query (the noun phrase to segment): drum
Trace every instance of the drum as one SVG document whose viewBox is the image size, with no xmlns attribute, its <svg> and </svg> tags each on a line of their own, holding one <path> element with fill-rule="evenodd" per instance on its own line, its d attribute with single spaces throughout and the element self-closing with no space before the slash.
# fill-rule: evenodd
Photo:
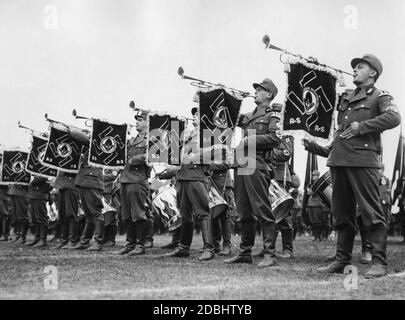
<svg viewBox="0 0 405 320">
<path fill-rule="evenodd" d="M 290 210 L 294 207 L 294 200 L 288 192 L 283 188 L 274 180 L 272 178 L 269 190 L 270 197 L 272 210 L 276 220 L 275 222 L 278 223 L 289 214 Z"/>
<path fill-rule="evenodd" d="M 117 210 L 112 206 L 113 205 L 109 203 L 103 195 L 102 200 L 103 205 L 102 214 L 104 214 L 108 212 L 114 211 L 116 212 Z"/>
<path fill-rule="evenodd" d="M 58 212 L 55 203 L 51 203 L 53 204 L 51 205 L 50 206 L 48 201 L 46 204 L 47 211 L 47 215 L 49 219 L 50 223 L 55 222 L 57 219 L 58 221 Z"/>
<path fill-rule="evenodd" d="M 166 185 L 159 188 L 158 193 L 153 197 L 152 202 L 158 211 L 161 218 L 165 226 L 170 231 L 174 230 L 181 226 L 181 217 L 180 212 L 177 206 L 176 191 L 175 187 L 171 185 Z"/>
<path fill-rule="evenodd" d="M 312 191 L 317 194 L 325 206 L 326 205 L 330 210 L 331 208 L 332 196 L 332 185 L 330 171 L 328 171 L 320 177 L 313 185 L 312 187 Z"/>
<path fill-rule="evenodd" d="M 212 218 L 216 218 L 217 217 L 228 210 L 229 206 L 228 204 L 221 194 L 213 181 L 211 181 L 208 195 L 209 197 L 209 207 Z"/>
</svg>

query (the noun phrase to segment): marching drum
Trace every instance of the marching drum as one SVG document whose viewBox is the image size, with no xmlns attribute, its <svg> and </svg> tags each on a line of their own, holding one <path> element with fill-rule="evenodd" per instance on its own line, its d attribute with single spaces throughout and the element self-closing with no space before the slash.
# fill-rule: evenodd
<svg viewBox="0 0 405 320">
<path fill-rule="evenodd" d="M 323 203 L 330 209 L 331 209 L 332 196 L 332 185 L 330 171 L 328 171 L 320 177 L 313 185 L 312 187 L 312 191 L 318 195 Z"/>
<path fill-rule="evenodd" d="M 208 195 L 209 197 L 209 207 L 212 218 L 215 218 L 227 210 L 228 210 L 229 206 L 225 199 L 224 199 L 213 181 L 211 181 L 211 183 Z"/>
<path fill-rule="evenodd" d="M 52 205 L 49 205 L 48 201 L 46 204 L 47 211 L 47 215 L 51 223 L 56 221 L 57 219 L 58 221 L 58 212 L 55 203 L 52 203 Z"/>
<path fill-rule="evenodd" d="M 294 205 L 294 200 L 291 195 L 274 180 L 272 178 L 269 190 L 272 210 L 274 214 L 276 221 L 274 222 L 278 223 L 284 218 L 286 217 Z"/>
<path fill-rule="evenodd" d="M 156 207 L 164 224 L 168 228 L 169 232 L 174 230 L 181 226 L 181 217 L 180 212 L 177 206 L 176 191 L 175 187 L 171 185 L 166 185 L 159 188 L 158 192 L 152 200 L 153 205 Z"/>
<path fill-rule="evenodd" d="M 108 212 L 115 211 L 117 211 L 117 209 L 116 209 L 108 202 L 104 196 L 102 196 L 102 201 L 103 205 L 102 214 L 104 214 Z"/>
</svg>

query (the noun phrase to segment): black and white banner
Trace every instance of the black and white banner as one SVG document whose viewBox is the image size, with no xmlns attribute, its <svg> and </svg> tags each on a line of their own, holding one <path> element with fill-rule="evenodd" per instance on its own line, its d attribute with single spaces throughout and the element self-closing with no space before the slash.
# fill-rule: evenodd
<svg viewBox="0 0 405 320">
<path fill-rule="evenodd" d="M 79 140 L 72 137 L 70 134 L 68 129 L 54 124 L 52 124 L 51 127 L 48 142 L 45 151 L 44 157 L 39 159 L 42 164 L 51 168 L 72 173 L 77 173 L 79 169 L 80 158 L 84 148 L 85 144 Z"/>
<path fill-rule="evenodd" d="M 289 72 L 287 72 L 288 81 L 288 85 L 283 124 L 283 131 L 293 131 L 302 130 L 306 132 L 310 135 L 317 138 L 328 139 L 331 137 L 333 121 L 333 113 L 336 101 L 336 84 L 337 76 L 327 69 L 300 61 L 298 62 L 289 64 Z"/>
<path fill-rule="evenodd" d="M 204 150 L 214 149 L 217 147 L 226 146 L 231 147 L 231 141 L 238 118 L 242 100 L 228 93 L 223 89 L 216 89 L 208 92 L 199 92 L 199 105 L 200 127 L 199 131 L 200 137 L 200 147 Z M 228 156 L 226 152 L 222 149 L 218 149 L 221 153 L 216 152 L 212 155 L 211 160 L 222 162 L 227 160 Z M 204 162 L 207 160 L 204 155 Z"/>
<path fill-rule="evenodd" d="M 88 163 L 93 166 L 111 169 L 123 169 L 125 166 L 127 154 L 127 147 L 126 143 L 127 135 L 127 124 L 114 124 L 96 119 L 93 119 L 92 131 L 90 149 Z"/>
<path fill-rule="evenodd" d="M 23 151 L 17 150 L 4 150 L 1 154 L 1 175 L 0 184 L 7 184 L 5 185 L 16 184 L 29 185 L 31 177 L 31 175 L 25 170 L 27 161 L 28 153 Z"/>
<path fill-rule="evenodd" d="M 32 174 L 42 176 L 46 178 L 52 177 L 56 177 L 57 174 L 57 170 L 44 165 L 40 161 L 44 156 L 46 147 L 49 139 L 43 137 L 32 134 L 32 140 L 31 149 L 28 158 L 27 164 L 26 171 Z"/>
<path fill-rule="evenodd" d="M 149 118 L 147 152 L 147 159 L 149 163 L 156 163 L 174 165 L 180 165 L 181 160 L 180 156 L 183 144 L 183 134 L 185 126 L 185 121 L 176 117 L 168 115 L 150 114 Z"/>
</svg>

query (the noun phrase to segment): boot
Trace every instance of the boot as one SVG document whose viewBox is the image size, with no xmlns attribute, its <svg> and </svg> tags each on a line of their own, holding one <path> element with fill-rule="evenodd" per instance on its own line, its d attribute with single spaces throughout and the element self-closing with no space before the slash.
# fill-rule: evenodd
<svg viewBox="0 0 405 320">
<path fill-rule="evenodd" d="M 146 248 L 152 248 L 153 246 L 154 225 L 154 221 L 152 220 L 147 220 L 146 232 L 145 247 Z"/>
<path fill-rule="evenodd" d="M 104 239 L 104 220 L 96 220 L 95 224 L 94 239 L 101 247 Z M 89 251 L 92 251 L 94 250 L 90 250 L 90 248 L 89 247 Z M 95 250 L 98 251 L 100 250 Z M 97 247 L 98 249 L 98 246 Z"/>
<path fill-rule="evenodd" d="M 372 265 L 370 269 L 366 272 L 365 277 L 366 279 L 381 277 L 387 275 L 388 271 L 387 269 L 386 256 L 387 234 L 387 229 L 382 226 L 378 225 L 375 227 L 370 228 L 368 233 L 370 241 L 372 248 Z"/>
<path fill-rule="evenodd" d="M 362 251 L 362 254 L 360 262 L 362 264 L 371 264 L 372 260 L 372 256 L 371 252 L 367 250 L 368 251 Z"/>
<path fill-rule="evenodd" d="M 27 246 L 33 246 L 37 244 L 40 240 L 40 225 L 38 224 L 36 224 L 34 230 L 35 228 L 35 236 L 33 240 L 33 241 L 30 242 L 25 244 Z"/>
<path fill-rule="evenodd" d="M 346 266 L 351 264 L 353 246 L 355 234 L 355 230 L 349 229 L 343 229 L 338 231 L 337 243 L 336 256 L 336 260 L 329 265 L 325 267 L 318 268 L 317 271 L 321 273 L 343 273 Z"/>
<path fill-rule="evenodd" d="M 105 240 L 103 246 L 110 247 L 116 246 L 115 245 L 115 240 L 117 232 L 117 226 L 114 222 L 107 227 L 107 236 L 106 234 L 104 238 Z"/>
<path fill-rule="evenodd" d="M 137 234 L 135 222 L 131 221 L 133 220 L 129 220 L 125 223 L 127 231 L 126 238 L 126 242 L 125 247 L 131 248 L 130 249 L 131 252 L 135 247 L 137 243 Z"/>
<path fill-rule="evenodd" d="M 183 221 L 181 226 L 180 241 L 180 242 L 178 246 L 175 250 L 164 255 L 164 257 L 189 257 L 190 255 L 190 247 L 192 240 L 194 227 L 193 229 L 193 222 L 185 221 Z"/>
<path fill-rule="evenodd" d="M 94 221 L 86 220 L 82 235 L 80 241 L 80 243 L 87 244 L 89 244 L 90 241 L 93 237 L 94 232 L 95 228 L 95 223 L 93 222 Z"/>
<path fill-rule="evenodd" d="M 292 258 L 293 254 L 293 230 L 289 229 L 283 229 L 282 231 L 281 229 L 282 247 L 282 253 L 278 255 L 280 256 L 279 257 L 284 259 L 288 259 Z"/>
<path fill-rule="evenodd" d="M 28 222 L 24 222 L 20 224 L 20 238 L 18 242 L 16 243 L 21 244 L 25 244 L 26 240 L 26 236 L 28 229 Z"/>
<path fill-rule="evenodd" d="M 217 218 L 213 219 L 211 219 L 211 231 L 214 249 L 215 253 L 221 252 L 220 251 L 220 245 L 222 236 L 221 235 L 221 229 L 220 220 L 218 216 Z"/>
<path fill-rule="evenodd" d="M 256 224 L 254 220 L 240 220 L 241 230 L 241 238 L 240 249 L 237 255 L 231 258 L 224 260 L 224 263 L 230 264 L 233 263 L 252 263 L 252 257 L 251 250 L 254 244 L 256 232 Z"/>
<path fill-rule="evenodd" d="M 124 255 L 129 253 L 135 249 L 135 247 L 131 247 L 125 246 L 124 248 L 118 251 L 114 252 L 114 255 Z"/>
<path fill-rule="evenodd" d="M 40 225 L 40 240 L 37 244 L 32 247 L 37 248 L 45 248 L 49 246 L 47 246 L 47 242 L 48 226 L 46 225 Z"/>
<path fill-rule="evenodd" d="M 222 251 L 218 252 L 218 255 L 222 256 L 226 256 L 231 255 L 231 246 L 232 248 L 231 241 L 231 236 L 232 224 L 230 219 L 223 220 L 222 227 L 223 248 Z"/>
<path fill-rule="evenodd" d="M 220 256 L 227 256 L 231 255 L 232 251 L 231 250 L 231 246 L 227 245 L 223 245 L 223 249 L 217 254 Z"/>
<path fill-rule="evenodd" d="M 332 262 L 336 260 L 336 254 L 334 254 L 325 258 L 325 262 Z"/>
<path fill-rule="evenodd" d="M 70 248 L 70 250 L 84 250 L 89 248 L 90 246 L 90 244 L 89 243 L 79 242 L 78 243 Z"/>
<path fill-rule="evenodd" d="M 204 250 L 202 254 L 198 259 L 199 261 L 203 261 L 210 260 L 214 258 L 214 252 L 212 234 L 211 223 L 211 219 L 209 218 L 203 218 L 205 219 L 201 219 L 201 227 L 202 235 L 204 246 Z"/>
<path fill-rule="evenodd" d="M 135 249 L 128 253 L 127 256 L 133 257 L 132 256 L 142 255 L 146 253 L 145 251 L 145 247 L 141 245 L 136 245 Z"/>
<path fill-rule="evenodd" d="M 189 257 L 190 255 L 189 248 L 182 248 L 178 247 L 173 251 L 162 256 L 167 257 Z"/>
<path fill-rule="evenodd" d="M 261 249 L 261 250 L 254 253 L 252 253 L 252 257 L 258 257 L 263 258 L 264 256 L 264 249 Z"/>
<path fill-rule="evenodd" d="M 86 251 L 94 252 L 99 251 L 103 250 L 102 249 L 102 247 L 101 243 L 100 243 L 96 241 L 95 243 L 94 241 L 94 244 L 86 249 Z"/>
<path fill-rule="evenodd" d="M 7 218 L 3 220 L 3 226 L 2 239 L 1 237 L 0 241 L 4 241 L 5 242 L 9 241 L 9 219 Z"/>
<path fill-rule="evenodd" d="M 312 239 L 313 242 L 318 240 L 318 238 L 319 228 L 317 224 L 313 224 L 312 229 L 312 233 L 314 237 L 313 241 Z"/>
<path fill-rule="evenodd" d="M 181 226 L 179 227 L 173 231 L 172 235 L 172 239 L 171 243 L 165 245 L 160 248 L 164 249 L 172 249 L 177 248 L 178 244 L 179 246 L 180 240 L 181 230 Z"/>
<path fill-rule="evenodd" d="M 79 227 L 80 229 L 79 222 L 78 222 L 73 218 L 69 220 L 69 233 L 68 237 L 69 239 L 69 243 L 74 245 L 78 243 L 80 239 L 79 232 Z"/>
<path fill-rule="evenodd" d="M 276 223 L 264 222 L 262 224 L 263 241 L 264 249 L 264 257 L 262 261 L 258 264 L 258 267 L 267 267 L 276 265 L 277 261 L 275 253 L 275 245 L 277 236 Z"/>
<path fill-rule="evenodd" d="M 135 222 L 136 232 L 138 237 L 138 241 L 135 247 L 136 248 L 129 253 L 128 252 L 128 256 L 133 256 L 145 254 L 145 240 L 147 235 L 148 229 L 147 231 L 148 225 L 148 221 L 146 220 L 139 220 Z"/>
</svg>

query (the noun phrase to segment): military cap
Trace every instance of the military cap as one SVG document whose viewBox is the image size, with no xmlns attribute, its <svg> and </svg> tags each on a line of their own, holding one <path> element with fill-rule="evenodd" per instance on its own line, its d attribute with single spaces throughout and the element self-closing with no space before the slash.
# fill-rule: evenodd
<svg viewBox="0 0 405 320">
<path fill-rule="evenodd" d="M 361 58 L 356 58 L 352 59 L 351 64 L 352 68 L 355 68 L 357 64 L 361 62 L 365 62 L 377 71 L 378 75 L 378 77 L 380 76 L 383 70 L 383 67 L 381 61 L 375 56 L 371 54 L 366 54 Z"/>
<path fill-rule="evenodd" d="M 275 98 L 278 92 L 278 90 L 274 83 L 269 78 L 265 78 L 260 84 L 258 83 L 253 83 L 254 90 L 255 89 L 258 87 L 260 87 L 266 91 L 272 93 L 273 98 Z"/>
</svg>

